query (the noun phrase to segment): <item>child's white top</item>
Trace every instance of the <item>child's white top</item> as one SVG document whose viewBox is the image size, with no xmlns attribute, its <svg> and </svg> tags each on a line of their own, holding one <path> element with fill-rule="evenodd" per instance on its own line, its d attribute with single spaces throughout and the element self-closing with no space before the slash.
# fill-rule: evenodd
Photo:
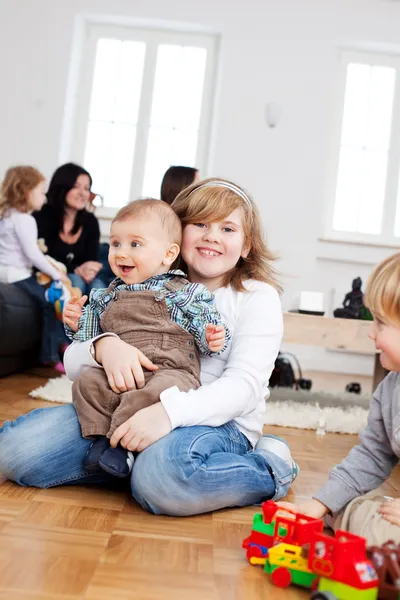
<svg viewBox="0 0 400 600">
<path fill-rule="evenodd" d="M 7 282 L 11 283 L 25 278 L 31 275 L 32 266 L 50 276 L 52 279 L 59 280 L 60 274 L 58 270 L 51 265 L 40 250 L 37 244 L 38 234 L 37 223 L 33 216 L 28 213 L 23 213 L 15 209 L 10 209 L 6 216 L 0 219 L 0 264 L 9 268 L 7 271 Z M 3 275 L 2 279 L 6 278 L 6 271 L 2 270 Z"/>
<path fill-rule="evenodd" d="M 251 280 L 245 283 L 246 292 L 238 292 L 231 287 L 219 288 L 214 293 L 217 308 L 232 334 L 232 341 L 228 349 L 219 356 L 201 357 L 201 388 L 187 392 L 181 392 L 175 387 L 161 393 L 161 400 L 171 421 L 173 428 L 197 425 L 219 426 L 231 420 L 235 421 L 238 427 L 254 446 L 261 435 L 265 417 L 265 401 L 269 396 L 268 383 L 281 342 L 283 331 L 283 322 L 281 305 L 278 293 L 273 287 L 265 283 Z M 89 353 L 90 341 L 81 343 L 75 342 L 68 348 L 64 357 L 64 364 L 69 379 L 76 379 L 83 366 L 98 366 Z"/>
</svg>

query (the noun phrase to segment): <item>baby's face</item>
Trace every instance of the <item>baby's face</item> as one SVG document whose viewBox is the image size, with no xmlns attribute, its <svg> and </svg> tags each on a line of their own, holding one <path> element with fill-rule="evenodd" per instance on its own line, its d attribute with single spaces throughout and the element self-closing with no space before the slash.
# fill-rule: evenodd
<svg viewBox="0 0 400 600">
<path fill-rule="evenodd" d="M 169 253 L 171 242 L 158 219 L 151 219 L 147 216 L 140 216 L 116 222 L 111 225 L 110 240 L 109 263 L 113 273 L 127 284 L 141 283 L 153 276 L 166 272 L 170 268 Z"/>
</svg>

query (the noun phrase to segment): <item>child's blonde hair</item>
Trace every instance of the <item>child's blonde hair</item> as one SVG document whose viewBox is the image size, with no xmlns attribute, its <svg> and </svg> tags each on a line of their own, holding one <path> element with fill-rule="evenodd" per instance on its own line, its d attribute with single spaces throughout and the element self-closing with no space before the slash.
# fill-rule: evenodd
<svg viewBox="0 0 400 600">
<path fill-rule="evenodd" d="M 0 191 L 0 218 L 4 216 L 10 208 L 14 208 L 21 212 L 27 212 L 30 210 L 29 203 L 29 198 L 28 194 L 40 183 L 45 180 L 44 175 L 34 167 L 28 166 L 17 166 L 8 169 L 3 180 Z"/>
<path fill-rule="evenodd" d="M 400 253 L 397 253 L 384 260 L 376 266 L 368 280 L 366 291 L 364 298 L 364 303 L 369 309 L 373 315 L 384 321 L 400 326 Z"/>
<path fill-rule="evenodd" d="M 261 219 L 257 208 L 253 200 L 243 189 L 227 180 L 219 178 L 211 178 L 192 184 L 179 193 L 172 204 L 172 207 L 180 219 L 183 226 L 198 222 L 215 222 L 222 221 L 238 208 L 243 209 L 244 248 L 249 251 L 247 257 L 241 257 L 236 265 L 225 277 L 223 284 L 225 286 L 231 285 L 238 291 L 244 291 L 244 281 L 251 279 L 265 282 L 282 291 L 277 279 L 277 274 L 271 263 L 276 260 L 276 256 L 268 249 L 263 235 Z"/>
<path fill-rule="evenodd" d="M 167 231 L 171 243 L 177 243 L 180 247 L 182 236 L 182 224 L 175 212 L 168 203 L 155 199 L 147 198 L 130 202 L 120 209 L 113 220 L 113 223 L 144 215 L 149 216 L 154 215 L 160 222 L 163 229 Z"/>
</svg>

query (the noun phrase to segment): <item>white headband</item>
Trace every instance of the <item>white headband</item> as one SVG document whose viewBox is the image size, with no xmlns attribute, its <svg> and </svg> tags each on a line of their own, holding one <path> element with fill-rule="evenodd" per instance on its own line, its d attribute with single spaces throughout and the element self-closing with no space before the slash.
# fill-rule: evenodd
<svg viewBox="0 0 400 600">
<path fill-rule="evenodd" d="M 189 195 L 202 188 L 207 187 L 222 187 L 228 189 L 232 191 L 242 198 L 251 210 L 253 209 L 251 201 L 247 195 L 237 186 L 233 183 L 216 180 L 211 180 L 201 184 L 193 190 L 191 191 Z"/>
</svg>

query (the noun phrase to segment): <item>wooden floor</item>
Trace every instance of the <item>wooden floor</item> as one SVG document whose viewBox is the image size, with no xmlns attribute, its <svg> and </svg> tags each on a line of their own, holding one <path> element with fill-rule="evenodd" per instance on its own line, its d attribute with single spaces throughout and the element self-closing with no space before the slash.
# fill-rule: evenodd
<svg viewBox="0 0 400 600">
<path fill-rule="evenodd" d="M 307 593 L 299 589 L 282 590 L 272 586 L 261 569 L 247 564 L 241 546 L 242 540 L 249 534 L 255 507 L 227 510 L 191 518 L 157 517 L 144 513 L 126 493 L 86 487 L 64 487 L 47 490 L 24 488 L 7 482 L 0 486 L 0 600 L 132 600 L 273 600 L 310 598 Z M 289 493 L 290 500 L 308 498 L 324 482 L 328 469 L 345 455 L 357 440 L 354 436 L 329 434 L 319 439 L 314 432 L 271 427 L 270 431 L 286 437 L 302 472 Z M 0 379 L 0 422 L 39 407 L 51 404 L 28 399 L 28 392 L 44 382 L 43 377 L 30 374 Z M 400 485 L 400 474 L 397 470 L 384 487 L 389 494 L 397 495 Z"/>
</svg>

